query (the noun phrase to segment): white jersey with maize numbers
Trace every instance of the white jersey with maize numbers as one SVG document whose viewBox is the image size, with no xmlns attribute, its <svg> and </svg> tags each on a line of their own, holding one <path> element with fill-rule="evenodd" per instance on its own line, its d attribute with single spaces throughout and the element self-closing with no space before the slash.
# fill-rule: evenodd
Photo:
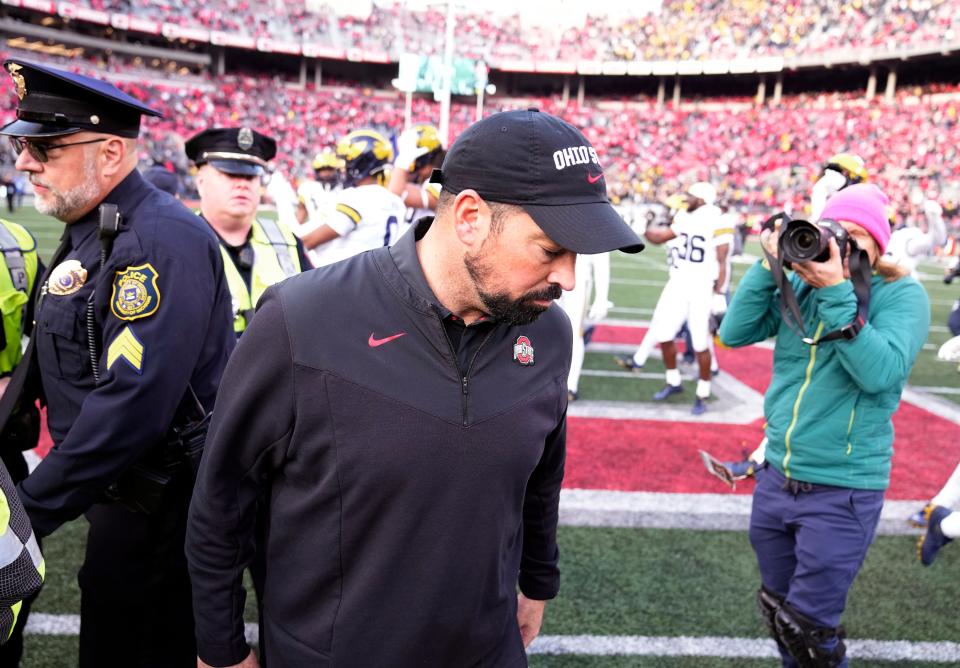
<svg viewBox="0 0 960 668">
<path fill-rule="evenodd" d="M 692 212 L 681 211 L 676 214 L 671 227 L 677 237 L 667 242 L 669 272 L 671 281 L 682 281 L 692 287 L 712 286 L 719 273 L 716 250 L 718 246 L 731 243 L 733 230 L 725 227 L 726 223 L 718 206 L 704 205 Z"/>
<path fill-rule="evenodd" d="M 347 189 L 339 192 L 326 223 L 338 233 L 338 237 L 312 249 L 311 257 L 316 267 L 328 265 L 368 250 L 391 245 L 399 238 L 400 228 L 406 212 L 406 208 L 401 198 L 380 185 L 370 184 Z"/>
<path fill-rule="evenodd" d="M 298 199 L 305 206 L 308 216 L 306 224 L 315 227 L 325 223 L 336 203 L 336 197 L 340 191 L 326 188 L 320 182 L 313 180 L 307 180 L 300 184 L 297 191 Z"/>
<path fill-rule="evenodd" d="M 434 209 L 422 207 L 407 207 L 405 218 L 401 227 L 400 235 L 404 234 L 416 221 L 423 217 L 435 215 Z M 421 185 L 421 193 L 424 201 L 428 203 L 430 195 L 439 200 L 441 185 L 428 182 Z"/>
</svg>

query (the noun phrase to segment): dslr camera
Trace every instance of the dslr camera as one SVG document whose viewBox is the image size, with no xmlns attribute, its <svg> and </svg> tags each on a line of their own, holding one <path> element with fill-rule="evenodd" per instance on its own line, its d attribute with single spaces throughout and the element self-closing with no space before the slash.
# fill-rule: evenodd
<svg viewBox="0 0 960 668">
<path fill-rule="evenodd" d="M 824 219 L 814 223 L 803 220 L 789 220 L 780 232 L 778 244 L 778 255 L 786 268 L 796 262 L 826 262 L 830 257 L 829 242 L 831 238 L 836 240 L 841 261 L 846 257 L 853 242 L 845 229 L 837 221 Z"/>
</svg>

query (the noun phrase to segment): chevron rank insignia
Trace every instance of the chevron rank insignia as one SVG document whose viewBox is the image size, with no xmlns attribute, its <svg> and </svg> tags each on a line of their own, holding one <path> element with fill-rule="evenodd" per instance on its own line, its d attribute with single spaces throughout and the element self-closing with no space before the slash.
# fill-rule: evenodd
<svg viewBox="0 0 960 668">
<path fill-rule="evenodd" d="M 107 348 L 107 369 L 112 368 L 115 362 L 121 359 L 127 363 L 138 375 L 142 375 L 144 349 L 143 345 L 133 333 L 130 326 L 126 326 L 113 340 Z"/>
<path fill-rule="evenodd" d="M 130 321 L 150 316 L 158 309 L 160 298 L 157 282 L 158 272 L 149 264 L 128 267 L 125 271 L 116 271 L 111 299 L 111 311 L 118 319 Z"/>
</svg>

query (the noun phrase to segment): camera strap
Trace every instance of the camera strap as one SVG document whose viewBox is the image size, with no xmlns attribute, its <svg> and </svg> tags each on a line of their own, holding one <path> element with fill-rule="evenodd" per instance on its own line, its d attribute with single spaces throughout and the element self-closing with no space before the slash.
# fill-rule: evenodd
<svg viewBox="0 0 960 668">
<path fill-rule="evenodd" d="M 776 286 L 780 293 L 780 306 L 781 318 L 789 327 L 795 331 L 805 340 L 809 338 L 806 333 L 802 314 L 792 284 L 787 278 L 781 262 L 778 258 L 769 253 L 765 246 L 760 244 L 767 261 Z M 761 226 L 761 231 L 767 230 L 771 232 L 775 231 L 777 222 L 781 222 L 781 228 L 791 221 L 791 217 L 785 212 L 780 212 L 768 218 Z"/>
<path fill-rule="evenodd" d="M 813 345 L 838 339 L 852 340 L 857 336 L 866 322 L 869 310 L 872 270 L 867 253 L 851 241 L 851 250 L 849 256 L 848 265 L 857 303 L 857 315 L 852 322 L 817 339 L 808 336 L 804 324 L 804 319 L 792 284 L 786 276 L 782 262 L 767 251 L 766 247 L 761 246 L 777 288 L 780 292 L 780 305 L 781 319 L 800 336 L 804 343 Z M 775 231 L 777 222 L 781 222 L 781 230 L 792 218 L 783 211 L 767 219 L 761 226 L 761 230 Z"/>
</svg>

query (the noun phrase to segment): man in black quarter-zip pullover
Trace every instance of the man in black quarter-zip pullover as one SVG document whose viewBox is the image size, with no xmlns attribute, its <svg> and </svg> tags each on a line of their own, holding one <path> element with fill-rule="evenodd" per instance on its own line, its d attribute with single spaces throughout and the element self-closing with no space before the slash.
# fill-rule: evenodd
<svg viewBox="0 0 960 668">
<path fill-rule="evenodd" d="M 401 667 L 410 666 L 527 666 L 525 648 L 539 632 L 545 603 L 559 592 L 556 528 L 565 451 L 566 380 L 571 347 L 569 323 L 552 301 L 573 285 L 576 252 L 641 251 L 642 243 L 609 205 L 596 152 L 580 132 L 559 118 L 531 110 L 497 114 L 475 124 L 459 137 L 433 179 L 443 185 L 436 220 L 423 219 L 400 242 L 288 280 L 266 292 L 225 373 L 191 509 L 187 551 L 193 582 L 200 666 L 259 666 L 244 638 L 242 572 L 254 550 L 263 550 L 267 570 L 262 604 L 261 649 L 271 666 Z M 257 497 L 263 491 L 269 498 L 269 525 L 264 544 L 254 546 L 251 531 Z"/>
</svg>

